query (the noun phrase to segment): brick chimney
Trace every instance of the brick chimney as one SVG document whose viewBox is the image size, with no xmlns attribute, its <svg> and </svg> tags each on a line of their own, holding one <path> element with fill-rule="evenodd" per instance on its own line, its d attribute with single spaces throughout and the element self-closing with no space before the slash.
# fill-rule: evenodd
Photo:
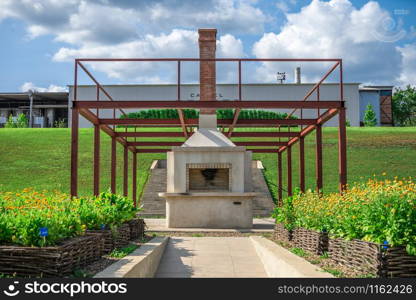
<svg viewBox="0 0 416 300">
<path fill-rule="evenodd" d="M 216 101 L 216 61 L 200 61 L 200 101 Z M 199 37 L 199 41 L 200 59 L 215 59 L 216 43 L 216 37 L 217 29 L 198 29 Z M 217 124 L 216 115 L 216 109 L 201 109 L 200 113 L 199 124 L 200 128 L 216 128 Z"/>
</svg>

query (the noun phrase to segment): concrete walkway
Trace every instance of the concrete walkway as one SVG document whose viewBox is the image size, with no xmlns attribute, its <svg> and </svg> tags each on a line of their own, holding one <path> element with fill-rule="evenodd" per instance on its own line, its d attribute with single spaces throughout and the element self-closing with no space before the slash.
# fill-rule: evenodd
<svg viewBox="0 0 416 300">
<path fill-rule="evenodd" d="M 236 232 L 259 233 L 273 233 L 275 225 L 275 220 L 270 218 L 257 218 L 253 219 L 253 229 L 221 229 L 199 228 L 166 228 L 166 220 L 163 218 L 144 218 L 147 227 L 147 231 L 156 232 Z"/>
<path fill-rule="evenodd" d="M 252 243 L 248 237 L 171 237 L 164 253 L 155 277 L 179 277 L 183 278 L 198 277 L 220 277 L 224 278 L 243 277 L 268 277 Z"/>
</svg>

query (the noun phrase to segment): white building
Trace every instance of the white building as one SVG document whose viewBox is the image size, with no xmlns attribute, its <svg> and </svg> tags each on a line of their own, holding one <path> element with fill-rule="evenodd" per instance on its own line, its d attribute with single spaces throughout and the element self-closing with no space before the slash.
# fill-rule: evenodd
<svg viewBox="0 0 416 300">
<path fill-rule="evenodd" d="M 302 101 L 304 97 L 315 84 L 309 83 L 285 83 L 283 84 L 242 84 L 242 96 L 243 100 L 279 100 Z M 177 85 L 173 84 L 142 84 L 138 85 L 103 85 L 105 89 L 115 101 L 130 100 L 177 100 Z M 347 113 L 347 119 L 351 126 L 360 126 L 360 106 L 359 83 L 344 83 L 344 100 L 346 101 Z M 217 100 L 238 100 L 238 84 L 217 84 Z M 340 100 L 339 83 L 323 83 L 320 88 L 320 101 Z M 199 100 L 199 84 L 183 84 L 181 87 L 181 99 L 186 101 Z M 77 100 L 96 100 L 96 92 L 97 90 L 95 85 L 79 85 L 77 91 Z M 311 110 L 303 109 L 303 118 L 317 118 L 316 110 Z M 100 118 L 113 118 L 113 110 L 100 110 Z M 92 124 L 81 116 L 79 126 L 82 128 L 92 127 Z M 72 107 L 71 102 L 73 99 L 73 86 L 69 86 L 69 106 Z M 325 124 L 327 126 L 337 126 L 337 119 L 336 117 Z M 313 93 L 308 100 L 316 100 L 316 93 Z M 289 113 L 291 110 L 277 109 L 272 111 L 286 112 Z M 100 100 L 108 100 L 102 92 L 100 94 Z M 136 111 L 134 110 L 123 109 L 126 113 Z M 120 117 L 120 112 L 116 110 L 116 117 Z M 70 109 L 68 119 L 71 120 L 71 111 Z M 295 115 L 301 114 L 299 109 Z"/>
</svg>

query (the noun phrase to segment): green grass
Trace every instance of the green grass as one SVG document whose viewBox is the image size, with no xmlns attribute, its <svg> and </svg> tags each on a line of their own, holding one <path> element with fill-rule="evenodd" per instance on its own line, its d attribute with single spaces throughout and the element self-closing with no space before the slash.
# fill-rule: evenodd
<svg viewBox="0 0 416 300">
<path fill-rule="evenodd" d="M 304 257 L 308 254 L 301 248 L 294 247 L 289 250 L 296 255 L 302 257 Z"/>
<path fill-rule="evenodd" d="M 115 249 L 109 254 L 110 257 L 117 258 L 122 258 L 126 256 L 131 253 L 138 248 L 138 246 L 134 244 L 131 244 L 124 247 Z"/>
<path fill-rule="evenodd" d="M 33 187 L 37 189 L 58 190 L 69 193 L 70 171 L 70 129 L 1 129 L 0 131 L 0 190 L 11 191 L 21 190 L 26 187 Z M 416 167 L 416 127 L 400 128 L 385 127 L 359 128 L 348 127 L 347 131 L 348 141 L 348 182 L 365 181 L 374 174 L 380 174 L 387 171 L 387 178 L 414 176 Z M 323 176 L 324 180 L 324 192 L 338 191 L 337 128 L 324 128 L 323 134 L 324 142 L 323 158 L 324 164 Z M 79 195 L 88 195 L 92 194 L 92 179 L 93 129 L 80 129 L 79 166 Z M 262 161 L 265 168 L 264 172 L 273 197 L 277 195 L 277 155 L 273 153 L 261 154 L 255 153 L 252 158 Z M 310 134 L 305 140 L 306 166 L 306 188 L 315 188 L 315 161 L 314 134 Z M 107 189 L 109 185 L 110 173 L 110 138 L 102 132 L 101 137 L 101 190 Z M 155 154 L 138 154 L 138 194 L 140 195 L 148 176 L 148 170 L 152 160 L 166 158 L 165 154 Z M 122 192 L 122 147 L 117 145 L 117 190 Z M 296 144 L 292 152 L 293 182 L 295 187 L 299 181 L 298 174 L 298 147 Z M 167 141 L 184 140 L 180 138 L 164 138 L 159 140 Z M 286 163 L 284 154 L 283 159 L 283 174 L 286 174 Z M 162 130 L 181 131 L 177 127 Z M 131 163 L 129 169 L 129 179 L 131 184 Z M 145 140 L 154 141 L 158 138 L 149 138 Z M 161 129 L 146 128 L 145 131 Z M 286 183 L 286 175 L 282 182 Z M 247 131 L 253 129 L 238 129 Z M 262 130 L 273 130 L 266 128 Z"/>
</svg>

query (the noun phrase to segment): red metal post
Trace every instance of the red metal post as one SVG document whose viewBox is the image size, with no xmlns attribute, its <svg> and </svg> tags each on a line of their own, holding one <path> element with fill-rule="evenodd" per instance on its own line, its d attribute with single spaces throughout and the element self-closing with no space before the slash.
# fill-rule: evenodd
<svg viewBox="0 0 416 300">
<path fill-rule="evenodd" d="M 71 134 L 71 182 L 70 193 L 72 197 L 76 197 L 78 194 L 77 184 L 78 176 L 78 143 L 79 127 L 78 129 L 79 123 L 79 110 L 73 108 L 72 111 Z"/>
<path fill-rule="evenodd" d="M 316 127 L 316 188 L 319 193 L 322 190 L 323 184 L 322 159 L 322 127 L 319 123 Z"/>
<path fill-rule="evenodd" d="M 132 177 L 132 196 L 135 208 L 137 204 L 137 152 L 133 152 L 133 158 Z"/>
<path fill-rule="evenodd" d="M 340 192 L 344 191 L 346 189 L 347 179 L 347 155 L 346 142 L 347 144 L 346 137 L 346 112 L 345 108 L 343 108 L 339 110 L 339 130 L 338 134 L 339 148 L 339 152 L 338 156 L 339 162 L 339 188 Z"/>
<path fill-rule="evenodd" d="M 123 194 L 126 198 L 128 195 L 128 147 L 126 146 L 124 146 L 124 162 L 123 186 Z"/>
<path fill-rule="evenodd" d="M 292 162 L 291 151 L 291 147 L 287 147 L 287 190 L 288 196 L 292 196 Z"/>
<path fill-rule="evenodd" d="M 111 191 L 114 195 L 116 192 L 116 139 L 114 135 L 112 138 L 111 136 Z"/>
<path fill-rule="evenodd" d="M 181 62 L 179 59 L 177 62 L 177 100 L 179 101 L 181 98 L 181 88 L 180 84 L 181 80 Z"/>
<path fill-rule="evenodd" d="M 93 171 L 93 187 L 94 195 L 98 195 L 99 193 L 100 173 L 100 129 L 99 125 L 94 125 L 94 150 Z"/>
<path fill-rule="evenodd" d="M 239 60 L 238 63 L 238 98 L 241 102 L 242 98 L 242 76 L 241 71 L 242 73 L 241 66 L 241 60 Z"/>
<path fill-rule="evenodd" d="M 281 206 L 282 204 L 282 194 L 283 190 L 282 183 L 282 153 L 280 152 L 278 152 L 278 206 Z"/>
<path fill-rule="evenodd" d="M 300 137 L 299 144 L 299 170 L 300 188 L 301 192 L 305 193 L 305 163 L 304 144 L 304 137 Z"/>
</svg>

